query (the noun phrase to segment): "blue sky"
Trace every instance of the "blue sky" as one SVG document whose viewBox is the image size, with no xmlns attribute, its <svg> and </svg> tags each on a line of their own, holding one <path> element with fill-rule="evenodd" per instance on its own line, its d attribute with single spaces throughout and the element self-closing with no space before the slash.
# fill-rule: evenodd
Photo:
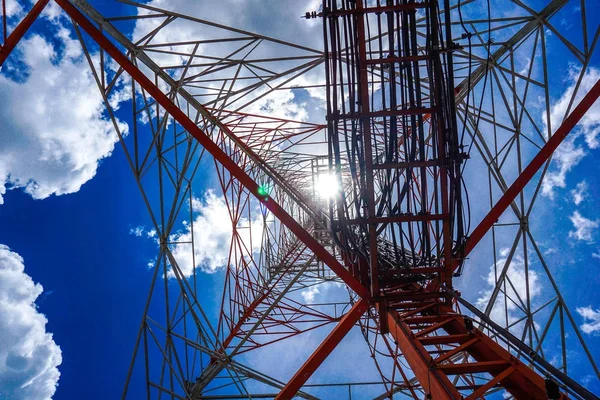
<svg viewBox="0 0 600 400">
<path fill-rule="evenodd" d="M 47 319 L 45 329 L 60 348 L 60 377 L 54 399 L 115 398 L 121 393 L 152 275 L 147 265 L 157 252 L 154 240 L 131 234 L 137 228 L 150 229 L 148 215 L 123 154 L 102 114 L 94 83 L 74 72 L 87 67 L 64 24 L 51 15 L 39 21 L 0 74 L 0 120 L 12 122 L 0 128 L 0 145 L 11 151 L 0 152 L 0 157 L 11 162 L 0 163 L 0 184 L 7 181 L 0 210 L 0 245 L 0 261 L 16 267 L 24 265 L 24 272 L 13 275 L 27 283 L 27 276 L 44 287 L 32 309 L 26 299 L 21 305 L 30 313 L 41 312 Z M 600 297 L 596 289 L 600 283 L 600 275 L 597 270 L 600 257 L 600 218 L 596 214 L 600 188 L 597 144 L 593 141 L 600 119 L 597 104 L 594 112 L 549 170 L 556 178 L 552 193 L 540 198 L 531 221 L 531 227 L 565 298 L 593 353 L 600 354 Z M 491 256 L 482 251 L 474 254 L 457 286 L 475 303 L 485 291 Z M 220 16 L 255 32 L 266 28 L 269 12 L 255 9 L 256 17 Z M 324 371 L 338 371 L 345 351 L 359 345 L 360 335 L 355 331 L 324 366 Z M 308 334 L 307 345 L 289 360 L 291 372 L 303 361 L 327 330 Z M 600 383 L 594 378 L 589 378 L 590 368 L 577 363 L 578 354 L 573 354 L 572 374 L 600 394 Z M 61 72 L 72 76 L 69 91 L 60 92 L 42 84 L 47 78 L 61 79 Z M 318 42 L 286 30 L 279 19 L 279 25 L 268 27 L 269 32 L 281 33 L 284 38 L 312 45 Z M 570 84 L 564 64 L 554 70 L 564 81 L 551 96 L 557 103 Z M 213 289 L 221 287 L 223 275 L 201 272 L 202 286 Z M 198 197 L 217 184 L 215 176 L 208 176 L 196 181 Z M 203 299 L 205 308 L 214 314 L 219 302 L 211 289 Z M 102 13 L 119 14 L 114 3 L 91 1 Z M 35 133 L 41 126 L 62 139 L 52 142 Z M 26 378 L 5 374 L 0 379 L 16 385 L 26 382 Z M 9 398 L 37 398 L 34 394 L 16 388 Z M 144 390 L 141 385 L 132 385 L 130 398 L 142 397 Z M 45 336 L 44 346 L 56 355 L 56 349 Z M 34 370 L 35 359 L 24 360 L 28 367 L 20 370 Z M 353 379 L 353 371 L 344 371 L 340 379 Z M 135 369 L 134 381 L 143 378 L 141 369 Z M 43 51 L 51 51 L 50 44 L 54 44 L 56 55 L 52 57 Z M 597 52 L 590 65 L 600 66 Z M 35 117 L 22 110 L 30 105 Z M 285 7 L 277 7 L 276 12 L 286 15 Z M 39 393 L 52 393 L 41 384 Z M 303 93 L 317 105 L 319 99 Z M 23 285 L 30 289 L 29 296 L 36 292 L 33 286 Z M 25 89 L 14 83 L 31 83 Z M 305 118 L 311 117 L 315 110 L 312 106 Z M 541 299 L 548 287 L 539 288 Z M 224 8 L 214 8 L 218 18 Z M 32 325 L 37 329 L 44 325 L 39 321 Z M 291 97 L 295 102 L 305 104 L 300 98 Z M 118 117 L 126 123 L 128 117 L 123 114 Z M 298 117 L 298 108 L 289 111 Z M 44 162 L 36 163 L 40 153 Z M 250 355 L 244 360 L 258 361 Z M 27 49 L 43 49 L 37 53 Z M 37 70 L 32 65 L 44 66 Z"/>
</svg>

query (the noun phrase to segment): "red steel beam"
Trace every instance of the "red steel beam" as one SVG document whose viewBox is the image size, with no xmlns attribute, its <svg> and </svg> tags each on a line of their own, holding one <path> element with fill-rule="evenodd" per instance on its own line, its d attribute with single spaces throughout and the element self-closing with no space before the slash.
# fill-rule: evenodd
<svg viewBox="0 0 600 400">
<path fill-rule="evenodd" d="M 1 67 L 17 44 L 20 41 L 44 8 L 48 4 L 49 0 L 39 0 L 28 13 L 7 38 L 3 46 L 0 46 L 0 65 Z"/>
<path fill-rule="evenodd" d="M 389 330 L 390 335 L 394 338 L 415 376 L 432 399 L 439 400 L 451 400 L 460 399 L 461 395 L 446 375 L 435 369 L 432 364 L 432 357 L 424 346 L 416 339 L 411 330 L 401 319 L 397 311 L 393 309 L 389 309 L 387 313 Z"/>
<path fill-rule="evenodd" d="M 391 307 L 388 312 L 390 331 L 415 376 L 432 399 L 451 400 L 463 398 L 447 375 L 462 374 L 474 372 L 486 372 L 497 378 L 495 383 L 499 383 L 517 399 L 547 400 L 544 378 L 515 357 L 510 352 L 477 329 L 467 331 L 462 317 L 454 312 L 452 308 L 443 303 L 437 303 L 433 310 L 424 310 L 422 316 L 405 318 Z M 446 348 L 445 352 L 435 360 L 424 346 L 435 345 L 463 345 L 460 347 Z M 468 353 L 473 360 L 468 363 L 449 363 L 445 361 L 462 351 Z M 434 324 L 414 332 L 406 322 L 414 322 L 415 318 L 418 322 Z M 566 400 L 566 396 L 562 393 L 561 400 Z M 511 373 L 505 373 L 508 367 Z M 443 330 L 448 335 L 442 335 Z M 438 320 L 443 322 L 435 324 Z"/>
<path fill-rule="evenodd" d="M 443 326 L 443 330 L 452 335 L 468 334 L 468 336 L 479 339 L 465 351 L 478 363 L 504 362 L 511 365 L 515 369 L 512 373 L 504 377 L 500 382 L 503 387 L 517 399 L 547 400 L 544 378 L 517 358 L 513 356 L 510 352 L 478 329 L 473 329 L 471 333 L 468 333 L 461 317 L 457 317 L 451 322 Z M 444 304 L 440 306 L 440 312 L 453 313 L 452 308 Z M 493 376 L 500 376 L 503 370 L 495 370 L 491 368 L 487 371 Z M 561 400 L 567 399 L 563 393 Z"/>
<path fill-rule="evenodd" d="M 222 347 L 224 353 L 234 339 L 241 331 L 244 325 L 250 318 L 255 311 L 263 302 L 268 296 L 272 294 L 275 287 L 283 278 L 283 273 L 275 282 L 265 289 L 264 293 L 256 298 L 245 310 L 237 323 L 230 332 L 228 336 L 223 340 Z M 302 253 L 297 251 L 299 247 L 299 242 L 296 242 L 288 251 L 282 261 L 290 264 L 290 265 L 296 262 Z M 287 259 L 289 258 L 295 250 L 297 253 L 292 260 Z"/>
<path fill-rule="evenodd" d="M 66 13 L 85 31 L 142 87 L 184 128 L 221 164 L 247 189 L 262 203 L 292 232 L 313 251 L 315 255 L 319 258 L 356 293 L 362 298 L 370 300 L 370 291 L 338 262 L 336 258 L 331 254 L 299 224 L 278 204 L 274 200 L 259 193 L 259 185 L 216 144 L 147 77 L 120 51 L 74 6 L 67 0 L 56 0 Z"/>
<path fill-rule="evenodd" d="M 565 120 L 552 136 L 495 205 L 474 230 L 465 243 L 465 247 L 463 256 L 466 257 L 475 247 L 496 222 L 512 202 L 525 187 L 544 164 L 552 155 L 565 138 L 572 130 L 600 96 L 600 79 L 585 96 L 574 110 Z M 454 264 L 454 271 L 459 267 L 459 263 Z"/>
<path fill-rule="evenodd" d="M 358 43 L 359 75 L 358 79 L 360 102 L 359 112 L 357 116 L 361 118 L 362 122 L 362 131 L 364 147 L 364 167 L 367 177 L 365 182 L 367 201 L 367 218 L 371 220 L 368 225 L 369 247 L 369 266 L 371 274 L 370 287 L 372 296 L 379 296 L 379 275 L 377 233 L 377 223 L 373 219 L 376 214 L 374 187 L 373 176 L 373 150 L 371 126 L 371 120 L 366 116 L 374 116 L 370 109 L 370 101 L 368 71 L 366 63 L 367 56 L 365 18 L 363 0 L 356 1 L 356 10 L 351 11 L 356 14 L 356 30 L 358 37 Z M 385 322 L 383 318 L 380 318 L 380 326 L 385 329 Z M 385 311 L 382 308 L 382 315 Z"/>
<path fill-rule="evenodd" d="M 310 357 L 303 365 L 275 398 L 277 400 L 285 400 L 293 398 L 304 384 L 347 334 L 369 307 L 369 303 L 364 299 L 360 299 L 341 320 Z"/>
</svg>

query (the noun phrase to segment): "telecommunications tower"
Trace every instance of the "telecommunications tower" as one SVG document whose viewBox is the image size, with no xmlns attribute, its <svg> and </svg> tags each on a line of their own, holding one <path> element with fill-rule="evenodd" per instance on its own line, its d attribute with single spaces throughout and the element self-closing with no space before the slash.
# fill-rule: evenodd
<svg viewBox="0 0 600 400">
<path fill-rule="evenodd" d="M 504 0 L 324 0 L 316 10 L 286 16 L 317 26 L 320 49 L 222 24 L 206 9 L 204 15 L 188 15 L 148 3 L 123 0 L 120 15 L 103 15 L 87 0 L 38 0 L 14 29 L 4 28 L 0 66 L 46 6 L 53 1 L 68 15 L 111 119 L 141 194 L 158 239 L 148 298 L 139 329 L 122 399 L 131 398 L 132 387 L 142 387 L 148 399 L 324 398 L 429 399 L 597 399 L 571 373 L 572 351 L 588 374 L 600 379 L 600 370 L 561 292 L 560 287 L 529 223 L 554 152 L 600 96 L 600 82 L 582 90 L 579 85 L 593 62 L 600 30 L 592 0 Z M 201 257 L 206 245 L 198 218 L 198 202 L 223 205 L 227 253 L 216 260 L 219 290 L 206 286 Z M 276 112 L 290 93 L 321 99 L 323 114 L 293 119 Z M 567 65 L 577 83 L 562 114 L 557 116 L 552 101 L 564 87 L 564 80 L 552 74 L 557 65 Z M 478 298 L 461 279 L 471 270 L 490 276 L 491 288 Z M 340 374 L 320 370 L 330 356 L 340 360 Z M 201 196 L 208 175 L 215 176 L 214 190 Z M 344 356 L 334 351 L 351 337 L 359 344 L 344 348 Z M 544 281 L 544 293 L 534 292 L 532 284 Z M 299 364 L 288 353 L 307 354 Z M 113 100 L 116 92 L 122 101 L 118 110 Z M 129 124 L 128 132 L 122 132 L 122 119 Z M 353 372 L 349 381 L 341 367 Z"/>
</svg>

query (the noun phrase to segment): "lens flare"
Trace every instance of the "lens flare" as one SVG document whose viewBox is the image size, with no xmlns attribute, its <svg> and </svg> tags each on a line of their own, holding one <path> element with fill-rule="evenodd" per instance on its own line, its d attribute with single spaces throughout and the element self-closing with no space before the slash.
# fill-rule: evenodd
<svg viewBox="0 0 600 400">
<path fill-rule="evenodd" d="M 330 199 L 338 195 L 340 191 L 340 186 L 338 182 L 337 177 L 333 174 L 326 173 L 318 175 L 318 176 L 315 182 L 315 192 L 317 196 L 323 199 Z"/>
</svg>

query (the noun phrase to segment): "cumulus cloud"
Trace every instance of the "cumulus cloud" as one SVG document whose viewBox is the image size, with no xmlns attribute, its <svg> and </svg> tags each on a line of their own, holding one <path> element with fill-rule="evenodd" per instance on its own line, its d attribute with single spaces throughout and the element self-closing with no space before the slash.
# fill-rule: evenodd
<svg viewBox="0 0 600 400">
<path fill-rule="evenodd" d="M 572 238 L 590 243 L 593 243 L 593 234 L 596 229 L 600 226 L 600 221 L 596 220 L 591 220 L 584 217 L 577 211 L 574 211 L 570 218 L 571 221 L 575 229 L 569 232 L 569 237 Z"/>
<path fill-rule="evenodd" d="M 587 194 L 588 186 L 586 181 L 581 181 L 583 182 L 578 183 L 575 189 L 571 190 L 571 194 L 573 201 L 576 205 L 580 205 L 587 196 Z"/>
<path fill-rule="evenodd" d="M 583 159 L 587 153 L 583 144 L 578 144 L 577 138 L 583 137 L 585 143 L 589 149 L 596 149 L 600 144 L 598 137 L 600 130 L 600 102 L 596 101 L 587 113 L 583 116 L 578 125 L 567 140 L 562 143 L 554 154 L 553 161 L 554 169 L 547 173 L 542 186 L 542 194 L 552 198 L 556 187 L 565 189 L 567 173 Z M 550 118 L 553 132 L 559 127 L 566 115 L 571 100 L 575 95 L 575 99 L 569 112 L 573 112 L 573 109 L 590 90 L 595 83 L 600 79 L 600 70 L 595 68 L 589 68 L 584 74 L 576 94 L 575 92 L 576 86 L 581 70 L 572 69 L 566 80 L 568 86 L 559 99 L 551 108 Z"/>
<path fill-rule="evenodd" d="M 591 334 L 596 334 L 600 333 L 600 309 L 595 310 L 590 306 L 585 307 L 579 307 L 575 310 L 584 318 L 584 323 L 580 327 L 584 333 Z"/>
<path fill-rule="evenodd" d="M 505 313 L 508 315 L 508 325 L 521 318 L 520 311 L 516 304 L 519 304 L 519 298 L 525 302 L 527 291 L 524 260 L 521 255 L 515 255 L 512 259 L 511 263 L 506 275 L 511 284 L 507 282 L 506 287 L 506 295 L 514 301 L 508 300 L 505 305 L 502 292 L 499 294 L 493 306 L 490 316 L 494 321 L 503 325 L 506 321 Z M 500 252 L 495 268 L 493 264 L 490 268 L 486 280 L 488 288 L 480 293 L 480 295 L 476 302 L 477 307 L 481 309 L 485 309 L 491 299 L 494 287 L 496 286 L 496 279 L 495 270 L 499 275 L 507 260 L 509 252 L 509 248 L 504 248 Z M 529 295 L 532 300 L 541 293 L 542 287 L 537 272 L 530 267 L 528 272 L 529 286 Z"/>
<path fill-rule="evenodd" d="M 0 398 L 13 400 L 50 399 L 56 390 L 60 374 L 58 368 L 62 361 L 62 354 L 51 333 L 46 332 L 47 318 L 36 309 L 35 301 L 43 291 L 42 285 L 34 283 L 30 276 L 24 272 L 24 262 L 22 257 L 0 243 L 0 383 Z"/>
<path fill-rule="evenodd" d="M 306 289 L 301 292 L 301 295 L 305 303 L 314 303 L 315 298 L 320 292 L 320 290 L 318 286 L 313 286 L 307 289 Z"/>
<path fill-rule="evenodd" d="M 263 222 L 261 213 L 253 213 L 258 216 L 251 221 L 246 218 L 241 218 L 236 222 L 234 234 L 233 223 L 225 199 L 221 196 L 216 195 L 213 190 L 209 190 L 200 198 L 192 199 L 192 211 L 197 213 L 192 224 L 184 220 L 184 229 L 180 232 L 174 234 L 169 237 L 169 242 L 173 244 L 171 251 L 180 269 L 185 276 L 193 275 L 194 266 L 204 272 L 213 273 L 222 268 L 226 267 L 229 261 L 230 247 L 235 246 L 239 249 L 236 254 L 259 251 L 261 243 L 261 235 L 263 228 Z M 236 242 L 232 244 L 232 238 L 236 238 Z"/>
<path fill-rule="evenodd" d="M 35 34 L 22 41 L 9 60 L 21 62 L 19 68 L 7 64 L 0 76 L 0 118 L 3 122 L 0 128 L 0 205 L 7 188 L 21 188 L 35 199 L 42 199 L 54 194 L 59 195 L 77 192 L 81 186 L 95 176 L 100 160 L 111 155 L 118 138 L 109 119 L 105 116 L 102 98 L 87 62 L 77 41 L 71 38 L 68 30 L 55 21 L 56 35 L 51 39 Z M 127 133 L 127 125 L 119 122 L 121 131 Z"/>
<path fill-rule="evenodd" d="M 7 26 L 9 31 L 12 31 L 31 8 L 36 1 L 37 0 L 3 0 L 3 4 L 5 8 L 6 16 L 8 17 Z M 57 19 L 61 13 L 60 8 L 55 2 L 49 2 L 43 10 L 41 15 L 52 20 Z M 3 10 L 0 10 L 0 16 L 1 14 Z"/>
<path fill-rule="evenodd" d="M 254 32 L 317 49 L 322 49 L 322 28 L 319 20 L 307 20 L 299 17 L 307 11 L 317 11 L 321 5 L 321 0 L 313 0 L 301 2 L 278 3 L 280 2 L 266 3 L 259 1 L 224 0 L 211 4 L 210 16 L 206 17 L 206 5 L 194 0 L 153 0 L 146 2 L 148 6 L 161 8 L 214 21 L 225 26 L 240 27 L 249 32 Z M 167 29 L 163 29 L 153 38 L 153 43 L 170 43 L 185 42 L 192 38 L 196 41 L 212 28 L 192 22 L 187 23 L 183 23 L 172 30 L 168 24 Z M 138 20 L 133 35 L 133 39 L 140 39 L 163 22 L 153 18 Z M 153 11 L 140 8 L 137 15 L 144 15 L 153 14 Z M 176 55 L 182 63 L 188 60 L 185 56 Z M 181 45 L 180 49 L 191 49 L 186 45 Z M 174 58 L 164 58 L 170 61 L 177 60 Z M 298 18 L 289 18 L 295 14 Z M 227 45 L 220 42 L 219 46 Z M 230 12 L 233 8 L 237 12 Z M 160 57 L 167 57 L 162 55 L 156 55 Z"/>
<path fill-rule="evenodd" d="M 305 304 L 317 303 L 336 302 L 342 302 L 347 301 L 347 291 L 344 284 L 338 281 L 327 281 L 323 282 L 319 282 L 300 291 L 300 294 Z"/>
<path fill-rule="evenodd" d="M 551 198 L 554 198 L 554 194 L 555 188 L 566 188 L 566 179 L 567 173 L 573 169 L 587 154 L 583 147 L 575 143 L 576 136 L 571 136 L 562 143 L 555 152 L 553 156 L 553 163 L 556 167 L 555 169 L 547 173 L 543 180 L 541 190 L 542 194 Z"/>
</svg>

